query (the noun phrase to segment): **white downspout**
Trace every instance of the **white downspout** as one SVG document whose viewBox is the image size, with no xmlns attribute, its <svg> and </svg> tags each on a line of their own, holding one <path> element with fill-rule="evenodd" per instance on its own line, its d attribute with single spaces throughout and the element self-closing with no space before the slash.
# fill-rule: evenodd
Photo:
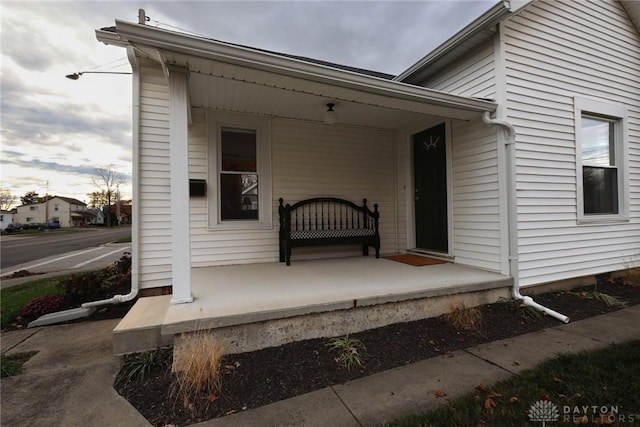
<svg viewBox="0 0 640 427">
<path fill-rule="evenodd" d="M 569 318 L 564 315 L 537 303 L 530 297 L 521 295 L 519 281 L 518 252 L 517 221 L 517 184 L 515 143 L 516 139 L 515 129 L 510 123 L 504 120 L 495 119 L 491 119 L 489 111 L 485 111 L 482 116 L 483 122 L 490 126 L 497 126 L 505 131 L 507 138 L 505 145 L 506 155 L 505 157 L 507 186 L 508 222 L 509 269 L 513 279 L 512 296 L 514 299 L 545 313 L 565 323 L 569 323 Z"/>
<path fill-rule="evenodd" d="M 131 288 L 130 293 L 123 295 L 116 295 L 108 299 L 84 303 L 80 307 L 87 308 L 101 306 L 111 304 L 117 304 L 130 301 L 137 297 L 139 290 L 139 232 L 140 226 L 139 203 L 140 198 L 138 182 L 135 181 L 139 174 L 139 139 L 140 81 L 138 63 L 133 47 L 129 46 L 126 48 L 128 58 L 132 68 L 132 161 L 133 167 L 132 198 L 132 255 Z"/>
</svg>

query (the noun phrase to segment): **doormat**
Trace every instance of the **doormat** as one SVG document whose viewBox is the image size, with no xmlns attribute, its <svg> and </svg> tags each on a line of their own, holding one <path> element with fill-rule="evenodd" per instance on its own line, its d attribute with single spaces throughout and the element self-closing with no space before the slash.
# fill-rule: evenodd
<svg viewBox="0 0 640 427">
<path fill-rule="evenodd" d="M 400 254 L 396 255 L 383 256 L 385 257 L 383 258 L 399 262 L 414 266 L 420 266 L 433 265 L 440 264 L 448 262 L 443 260 L 421 256 L 410 254 Z"/>
</svg>

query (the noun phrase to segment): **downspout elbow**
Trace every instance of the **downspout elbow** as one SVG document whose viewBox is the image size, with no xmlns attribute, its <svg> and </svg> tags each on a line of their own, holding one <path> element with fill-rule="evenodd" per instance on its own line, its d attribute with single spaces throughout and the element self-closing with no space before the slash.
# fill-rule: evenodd
<svg viewBox="0 0 640 427">
<path fill-rule="evenodd" d="M 132 285 L 132 289 L 130 293 L 123 295 L 116 295 L 111 298 L 102 300 L 84 303 L 80 306 L 83 308 L 95 307 L 107 305 L 112 304 L 114 305 L 124 303 L 132 300 L 136 298 L 138 293 L 137 285 L 134 289 L 133 284 Z"/>
<path fill-rule="evenodd" d="M 504 120 L 494 119 L 491 118 L 490 112 L 484 111 L 482 115 L 482 119 L 484 123 L 490 126 L 499 126 L 504 129 L 507 134 L 507 144 L 509 145 L 515 143 L 515 128 L 508 122 Z"/>
<path fill-rule="evenodd" d="M 535 302 L 531 297 L 521 295 L 520 291 L 517 240 L 517 213 L 516 184 L 517 178 L 515 170 L 515 142 L 516 136 L 515 129 L 512 124 L 505 120 L 496 119 L 492 119 L 490 112 L 486 111 L 482 115 L 482 119 L 485 124 L 489 126 L 498 126 L 505 131 L 507 139 L 505 146 L 508 153 L 506 157 L 506 178 L 509 182 L 507 189 L 507 202 L 509 205 L 508 217 L 509 243 L 509 265 L 510 273 L 513 279 L 513 284 L 511 292 L 513 299 L 520 302 L 525 305 L 547 314 L 565 323 L 570 322 L 568 317 L 549 308 Z"/>
</svg>

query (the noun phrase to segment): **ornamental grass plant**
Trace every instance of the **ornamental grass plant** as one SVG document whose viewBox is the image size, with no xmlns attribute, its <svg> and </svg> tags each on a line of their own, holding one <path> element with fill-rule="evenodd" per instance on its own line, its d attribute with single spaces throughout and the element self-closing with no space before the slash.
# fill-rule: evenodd
<svg viewBox="0 0 640 427">
<path fill-rule="evenodd" d="M 219 398 L 222 392 L 222 382 L 221 365 L 225 352 L 224 346 L 217 341 L 213 335 L 203 330 L 182 334 L 178 343 L 174 348 L 173 362 L 171 371 L 174 378 L 171 395 L 182 402 L 184 407 L 193 411 L 202 402 L 213 402 Z"/>
</svg>

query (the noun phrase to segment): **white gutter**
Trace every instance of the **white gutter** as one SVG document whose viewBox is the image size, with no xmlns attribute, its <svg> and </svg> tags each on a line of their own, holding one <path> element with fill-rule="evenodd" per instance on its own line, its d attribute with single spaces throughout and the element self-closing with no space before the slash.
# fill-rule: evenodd
<svg viewBox="0 0 640 427">
<path fill-rule="evenodd" d="M 390 97 L 478 113 L 485 111 L 495 111 L 497 105 L 493 102 L 443 92 L 427 88 L 344 70 L 265 52 L 204 38 L 124 21 L 116 20 L 116 38 L 113 33 L 95 31 L 100 42 L 122 46 L 125 42 L 137 46 L 147 46 L 156 49 L 249 67 L 333 85 L 339 87 L 354 89 Z"/>
<path fill-rule="evenodd" d="M 429 65 L 437 61 L 457 48 L 477 33 L 495 24 L 511 13 L 510 5 L 509 1 L 500 1 L 485 13 L 458 32 L 396 77 L 393 79 L 397 81 L 403 81 L 422 70 Z"/>
<path fill-rule="evenodd" d="M 88 308 L 111 304 L 117 304 L 130 301 L 137 297 L 139 290 L 139 234 L 140 222 L 139 207 L 140 193 L 138 183 L 134 181 L 132 185 L 132 246 L 131 289 L 129 293 L 124 295 L 116 295 L 108 299 L 84 303 L 80 307 Z M 139 176 L 138 170 L 139 168 L 139 117 L 140 105 L 139 98 L 140 87 L 139 70 L 136 56 L 133 47 L 127 46 L 127 56 L 132 67 L 132 122 L 133 126 L 132 133 L 132 139 L 133 175 L 134 179 Z"/>
<path fill-rule="evenodd" d="M 482 116 L 483 122 L 490 126 L 497 126 L 505 131 L 507 138 L 505 145 L 506 154 L 505 159 L 506 166 L 507 192 L 508 214 L 509 270 L 513 279 L 512 296 L 514 299 L 545 313 L 565 323 L 570 322 L 568 317 L 549 308 L 536 303 L 531 297 L 521 295 L 519 281 L 518 250 L 517 223 L 517 196 L 516 152 L 515 148 L 516 136 L 514 127 L 508 122 L 504 120 L 495 119 L 491 119 L 490 112 L 486 111 Z"/>
</svg>

